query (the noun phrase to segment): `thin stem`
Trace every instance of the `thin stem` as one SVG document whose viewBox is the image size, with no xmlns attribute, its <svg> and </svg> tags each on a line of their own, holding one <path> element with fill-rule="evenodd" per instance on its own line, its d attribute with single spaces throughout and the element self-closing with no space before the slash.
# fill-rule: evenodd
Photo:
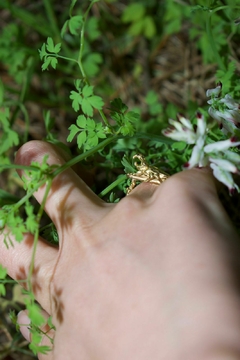
<svg viewBox="0 0 240 360">
<path fill-rule="evenodd" d="M 38 171 L 39 169 L 39 167 L 31 166 L 22 165 L 12 164 L 2 164 L 4 165 L 0 165 L 0 170 L 2 169 L 6 170 L 4 169 L 14 169 L 23 170 Z"/>
<path fill-rule="evenodd" d="M 54 177 L 58 175 L 67 169 L 71 167 L 77 163 L 94 154 L 98 151 L 102 149 L 106 146 L 115 141 L 123 137 L 124 136 L 120 136 L 114 135 L 99 143 L 98 145 L 91 149 L 81 154 L 70 160 L 60 167 L 55 170 L 52 174 L 53 178 Z"/>
<path fill-rule="evenodd" d="M 103 121 L 107 127 L 111 129 L 112 128 L 107 118 L 102 110 L 99 110 L 99 113 Z"/>
<path fill-rule="evenodd" d="M 93 5 L 96 1 L 92 1 L 87 10 L 85 14 L 84 13 L 83 23 L 80 35 L 80 48 L 79 52 L 78 61 L 77 60 L 80 70 L 80 71 L 82 75 L 83 79 L 85 79 L 86 83 L 89 84 L 89 81 L 87 77 L 84 69 L 82 63 L 82 58 L 84 47 L 84 41 L 85 25 L 89 12 L 91 9 Z"/>
<path fill-rule="evenodd" d="M 107 194 L 120 184 L 124 182 L 125 180 L 126 182 L 127 176 L 128 175 L 122 175 L 120 176 L 112 183 L 108 186 L 102 191 L 101 192 L 98 196 L 101 198 Z"/>
<path fill-rule="evenodd" d="M 31 280 L 33 275 L 37 246 L 39 238 L 39 227 L 38 225 L 36 232 L 35 230 L 33 245 L 32 255 L 31 262 L 27 278 L 28 288 L 31 293 L 33 293 L 32 283 Z M 51 179 L 49 178 L 47 182 L 47 185 L 42 202 L 36 217 L 37 223 L 39 224 L 43 213 L 46 202 L 49 192 L 51 188 L 52 182 L 52 177 Z"/>
<path fill-rule="evenodd" d="M 212 10 L 211 11 L 212 14 L 221 10 L 229 8 L 232 8 L 232 6 L 228 5 L 223 5 L 225 6 L 221 6 L 216 8 Z M 240 6 L 234 6 L 234 9 L 240 9 Z"/>
<path fill-rule="evenodd" d="M 56 56 L 54 57 L 60 58 L 67 61 L 72 62 L 78 63 L 78 61 L 76 59 L 63 56 L 62 56 L 58 54 L 51 54 L 51 56 Z"/>
<path fill-rule="evenodd" d="M 25 104 L 21 104 L 19 105 L 21 110 L 23 114 L 25 119 L 25 123 L 24 138 L 24 143 L 26 143 L 27 142 L 29 130 L 30 124 L 29 116 L 26 108 L 24 105 Z"/>
<path fill-rule="evenodd" d="M 175 141 L 162 135 L 158 135 L 147 133 L 142 133 L 138 132 L 132 137 L 134 138 L 149 139 L 150 141 L 154 141 L 159 142 L 170 145 L 172 145 Z"/>
</svg>

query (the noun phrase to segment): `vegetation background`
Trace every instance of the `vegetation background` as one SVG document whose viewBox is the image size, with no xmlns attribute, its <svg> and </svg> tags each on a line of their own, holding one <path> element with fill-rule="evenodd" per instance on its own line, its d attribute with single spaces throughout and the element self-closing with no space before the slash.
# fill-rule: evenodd
<svg viewBox="0 0 240 360">
<path fill-rule="evenodd" d="M 161 130 L 166 127 L 168 118 L 175 118 L 177 113 L 182 113 L 191 119 L 199 108 L 207 114 L 206 90 L 215 87 L 217 81 L 223 81 L 223 90 L 239 98 L 240 84 L 239 80 L 240 62 L 239 38 L 240 34 L 240 7 L 237 0 L 200 0 L 131 0 L 127 1 L 101 0 L 92 5 L 85 25 L 82 64 L 89 82 L 94 88 L 94 94 L 101 97 L 104 103 L 103 109 L 106 116 L 110 115 L 111 101 L 118 98 L 140 116 L 134 119 L 136 132 L 120 139 L 84 160 L 81 165 L 85 170 L 85 179 L 95 192 L 104 195 L 107 201 L 114 201 L 124 195 L 125 184 L 118 180 L 125 168 L 131 166 L 131 156 L 140 150 L 151 161 L 172 173 L 180 170 L 185 158 L 184 145 L 161 141 Z M 0 165 L 4 165 L 0 174 L 0 206 L 18 201 L 24 194 L 23 186 L 13 168 L 8 169 L 7 165 L 13 163 L 15 153 L 21 144 L 33 139 L 50 141 L 68 149 L 72 157 L 79 155 L 83 150 L 91 149 L 101 141 L 101 135 L 88 142 L 86 148 L 80 149 L 81 145 L 74 136 L 69 138 L 69 127 L 77 121 L 70 94 L 74 89 L 74 81 L 83 76 L 74 62 L 59 58 L 49 61 L 46 71 L 38 53 L 49 36 L 55 44 L 62 43 L 61 50 L 65 57 L 78 58 L 80 42 L 81 19 L 90 4 L 89 0 L 61 0 L 0 0 Z M 18 311 L 24 307 L 24 297 L 18 284 L 6 284 L 6 295 L 0 298 L 0 359 L 10 360 L 15 359 L 29 360 L 35 357 L 29 349 L 25 340 L 17 333 L 9 315 L 10 310 Z M 235 214 L 239 200 L 237 196 L 228 203 L 228 211 Z M 103 191 L 114 183 L 113 192 Z M 99 115 L 95 108 L 93 116 L 99 121 Z M 8 123 L 2 114 L 8 110 Z M 132 120 L 128 124 L 128 132 Z M 88 128 L 87 135 L 90 140 Z"/>
</svg>

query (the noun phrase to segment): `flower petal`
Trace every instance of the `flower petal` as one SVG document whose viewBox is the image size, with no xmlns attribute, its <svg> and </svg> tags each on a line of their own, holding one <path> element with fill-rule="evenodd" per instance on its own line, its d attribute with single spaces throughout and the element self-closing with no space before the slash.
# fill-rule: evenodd
<svg viewBox="0 0 240 360">
<path fill-rule="evenodd" d="M 222 117 L 221 116 L 220 117 L 218 113 L 220 112 L 212 107 L 211 106 L 208 110 L 209 115 L 219 123 L 223 122 L 222 121 Z"/>
<path fill-rule="evenodd" d="M 201 136 L 205 135 L 207 126 L 204 116 L 200 113 L 198 113 L 197 116 L 197 136 Z"/>
<path fill-rule="evenodd" d="M 224 151 L 230 148 L 231 147 L 240 145 L 240 141 L 236 141 L 236 140 L 234 137 L 226 140 L 216 142 L 209 144 L 204 147 L 204 151 L 205 153 L 209 153 L 219 151 Z"/>
<path fill-rule="evenodd" d="M 237 185 L 234 181 L 232 176 L 230 172 L 223 170 L 222 169 L 218 167 L 218 165 L 211 163 L 210 166 L 213 170 L 213 174 L 217 180 L 218 180 L 228 187 L 228 188 L 231 194 L 235 188 L 239 191 L 239 189 Z"/>
<path fill-rule="evenodd" d="M 224 154 L 227 160 L 228 160 L 238 165 L 240 165 L 240 154 L 238 154 L 235 152 L 228 150 L 224 153 Z"/>
<path fill-rule="evenodd" d="M 187 128 L 193 131 L 194 131 L 193 126 L 189 119 L 185 118 L 182 114 L 178 114 L 178 119 L 182 124 L 183 125 Z"/>
<path fill-rule="evenodd" d="M 224 98 L 223 98 L 218 102 L 226 104 L 226 106 L 230 109 L 239 109 L 239 104 L 233 99 L 231 95 L 227 94 L 226 94 Z"/>
<path fill-rule="evenodd" d="M 217 97 L 220 93 L 222 89 L 222 83 L 219 82 L 216 87 L 217 88 L 212 89 L 208 89 L 206 92 L 206 96 L 209 97 L 213 95 L 215 96 L 213 97 Z"/>
<path fill-rule="evenodd" d="M 213 158 L 210 157 L 209 159 L 211 163 L 217 164 L 216 165 L 223 170 L 233 173 L 237 173 L 238 171 L 238 170 L 235 164 L 234 164 L 228 160 L 223 159 L 219 159 Z"/>
<path fill-rule="evenodd" d="M 191 156 L 189 160 L 184 166 L 186 168 L 190 169 L 198 165 L 199 167 L 204 156 L 203 148 L 204 144 L 204 140 L 203 138 L 199 138 L 197 141 L 196 145 L 193 147 Z"/>
<path fill-rule="evenodd" d="M 194 144 L 196 140 L 196 135 L 189 131 L 178 131 L 174 129 L 168 128 L 164 130 L 163 129 L 162 134 L 174 140 L 180 141 L 184 141 L 188 143 L 189 144 Z"/>
</svg>

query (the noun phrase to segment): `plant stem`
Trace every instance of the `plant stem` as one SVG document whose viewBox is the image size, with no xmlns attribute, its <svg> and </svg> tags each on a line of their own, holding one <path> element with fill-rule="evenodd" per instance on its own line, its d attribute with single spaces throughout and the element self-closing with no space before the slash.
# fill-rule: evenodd
<svg viewBox="0 0 240 360">
<path fill-rule="evenodd" d="M 60 58 L 67 61 L 78 63 L 79 62 L 75 59 L 63 56 L 56 54 L 51 54 L 51 56 L 56 56 L 54 57 Z"/>
<path fill-rule="evenodd" d="M 38 241 L 39 239 L 39 226 L 38 226 L 37 229 L 34 234 L 33 248 L 32 252 L 32 256 L 30 265 L 27 279 L 28 287 L 29 292 L 33 293 L 32 282 L 32 278 L 34 269 L 35 259 Z M 52 182 L 52 178 L 49 178 L 47 182 L 47 184 L 43 199 L 40 207 L 37 214 L 36 219 L 38 224 L 39 225 L 41 219 L 44 209 L 49 192 L 51 188 Z"/>
<path fill-rule="evenodd" d="M 106 146 L 115 141 L 123 137 L 121 136 L 114 135 L 99 143 L 98 145 L 91 149 L 81 154 L 70 160 L 60 167 L 55 170 L 52 174 L 53 178 L 54 177 L 58 175 L 67 169 L 71 167 L 77 163 L 92 155 L 98 151 L 102 149 Z"/>
<path fill-rule="evenodd" d="M 80 48 L 79 52 L 78 61 L 77 61 L 83 78 L 88 85 L 89 85 L 89 81 L 87 77 L 84 69 L 82 63 L 82 58 L 84 47 L 84 41 L 85 25 L 89 12 L 91 9 L 93 5 L 96 1 L 92 1 L 84 15 L 83 19 L 83 23 L 80 35 Z"/>
<path fill-rule="evenodd" d="M 98 196 L 101 198 L 107 194 L 117 186 L 123 182 L 127 179 L 127 175 L 120 175 L 117 179 L 103 190 Z"/>
<path fill-rule="evenodd" d="M 143 133 L 137 132 L 133 137 L 133 138 L 137 138 L 148 139 L 151 141 L 153 141 L 160 142 L 165 144 L 172 145 L 175 141 L 162 135 L 157 135 L 153 134 Z"/>
</svg>

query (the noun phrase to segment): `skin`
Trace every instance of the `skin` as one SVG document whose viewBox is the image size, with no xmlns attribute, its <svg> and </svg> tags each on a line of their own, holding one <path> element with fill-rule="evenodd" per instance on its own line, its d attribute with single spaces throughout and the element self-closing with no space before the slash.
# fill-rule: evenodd
<svg viewBox="0 0 240 360">
<path fill-rule="evenodd" d="M 55 338 L 53 351 L 47 355 L 38 354 L 40 360 L 58 359 L 103 360 L 231 360 L 240 359 L 240 241 L 218 198 L 214 180 L 209 170 L 197 169 L 182 172 L 171 177 L 160 186 L 149 184 L 141 184 L 117 204 L 106 204 L 94 194 L 73 170 L 69 169 L 55 178 L 46 206 L 46 211 L 57 227 L 60 241 L 59 249 L 50 246 L 40 238 L 38 245 L 33 283 L 36 297 L 43 309 L 46 317 L 50 314 L 56 327 L 56 333 L 49 333 Z M 32 237 L 27 233 L 24 242 L 8 250 L 0 240 L 0 263 L 7 268 L 10 276 L 15 279 L 28 272 L 32 251 Z M 40 161 L 45 154 L 49 154 L 49 164 L 64 164 L 64 157 L 54 146 L 43 142 L 35 141 L 26 144 L 17 152 L 16 163 L 28 165 L 33 161 Z M 44 186 L 34 195 L 41 204 L 44 192 Z M 26 313 L 21 311 L 18 323 L 27 324 Z M 27 326 L 22 326 L 20 331 L 29 339 Z M 44 338 L 41 344 L 49 344 L 48 340 Z"/>
</svg>

